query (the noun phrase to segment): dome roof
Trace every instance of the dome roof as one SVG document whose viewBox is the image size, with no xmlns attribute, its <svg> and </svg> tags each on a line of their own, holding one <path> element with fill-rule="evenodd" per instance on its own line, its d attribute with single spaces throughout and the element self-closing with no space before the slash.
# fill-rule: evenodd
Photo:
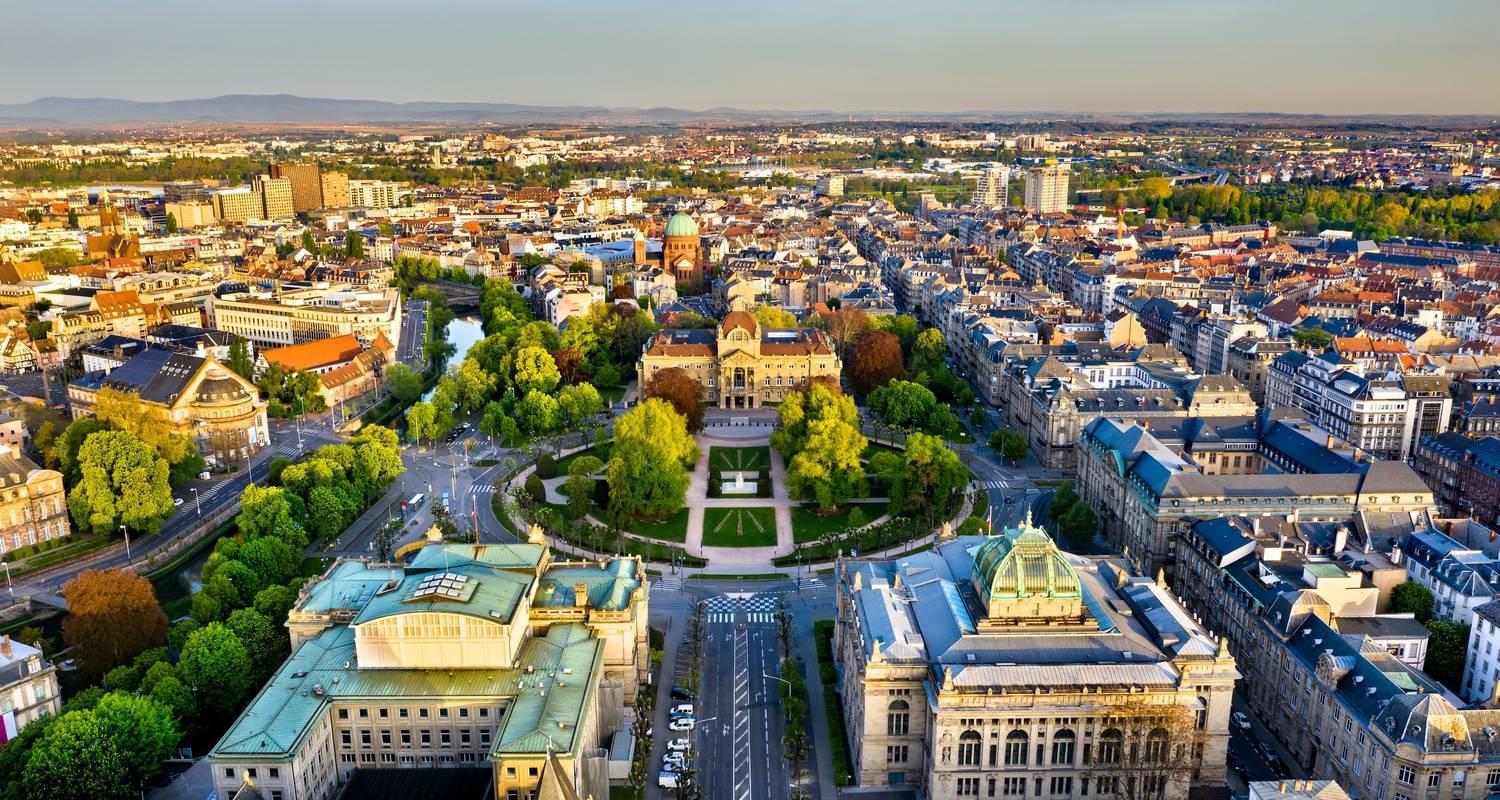
<svg viewBox="0 0 1500 800">
<path fill-rule="evenodd" d="M 1007 530 L 982 542 L 973 552 L 973 573 L 976 586 L 987 602 L 995 598 L 1021 599 L 1031 597 L 1066 598 L 1081 598 L 1081 588 L 1077 574 L 1048 534 L 1031 524 L 1029 518 L 1021 527 Z"/>
<path fill-rule="evenodd" d="M 249 392 L 223 368 L 213 367 L 198 386 L 196 399 L 200 404 L 225 404 L 241 402 L 249 398 Z"/>
<path fill-rule="evenodd" d="M 686 213 L 678 212 L 668 221 L 664 231 L 664 237 L 697 237 L 699 233 L 699 228 L 696 222 Z"/>
</svg>

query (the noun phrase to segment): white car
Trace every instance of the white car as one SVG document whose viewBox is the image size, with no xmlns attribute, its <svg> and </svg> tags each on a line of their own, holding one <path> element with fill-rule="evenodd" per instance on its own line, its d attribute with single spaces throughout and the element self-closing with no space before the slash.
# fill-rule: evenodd
<svg viewBox="0 0 1500 800">
<path fill-rule="evenodd" d="M 669 725 L 669 730 L 676 732 L 691 731 L 695 724 L 695 719 L 691 717 L 682 717 L 684 718 L 673 719 Z"/>
<path fill-rule="evenodd" d="M 180 497 L 173 497 L 173 503 L 174 507 L 178 507 L 184 504 L 184 499 Z"/>
<path fill-rule="evenodd" d="M 693 716 L 695 712 L 693 704 L 689 703 L 683 703 L 672 707 L 668 713 L 673 716 Z"/>
<path fill-rule="evenodd" d="M 1245 713 L 1240 711 L 1235 711 L 1232 715 L 1232 720 L 1236 726 L 1245 731 L 1249 731 L 1252 727 L 1249 719 Z"/>
<path fill-rule="evenodd" d="M 666 746 L 669 753 L 683 753 L 690 749 L 689 740 L 685 737 L 678 737 L 668 741 Z"/>
<path fill-rule="evenodd" d="M 663 767 L 678 770 L 683 769 L 686 765 L 686 761 L 685 754 L 681 753 L 668 753 L 663 756 Z"/>
<path fill-rule="evenodd" d="M 679 785 L 676 773 L 664 772 L 658 776 L 658 784 L 660 788 L 674 789 Z"/>
</svg>

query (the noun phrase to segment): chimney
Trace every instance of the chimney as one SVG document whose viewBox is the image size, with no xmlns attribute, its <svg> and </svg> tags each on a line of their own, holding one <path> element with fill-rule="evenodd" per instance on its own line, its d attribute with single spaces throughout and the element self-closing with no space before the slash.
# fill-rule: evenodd
<svg viewBox="0 0 1500 800">
<path fill-rule="evenodd" d="M 574 588 L 575 592 L 575 606 L 581 608 L 586 608 L 589 604 L 589 598 L 586 584 L 581 583 L 577 583 Z"/>
<path fill-rule="evenodd" d="M 8 634 L 3 636 L 3 639 L 0 639 L 0 655 L 6 658 L 10 658 L 12 655 L 12 645 L 11 638 Z"/>
</svg>

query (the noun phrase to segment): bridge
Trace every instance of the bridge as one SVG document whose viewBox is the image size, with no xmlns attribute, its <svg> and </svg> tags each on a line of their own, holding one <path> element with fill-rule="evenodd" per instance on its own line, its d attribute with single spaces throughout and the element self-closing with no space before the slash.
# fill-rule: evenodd
<svg viewBox="0 0 1500 800">
<path fill-rule="evenodd" d="M 480 293 L 478 288 L 469 284 L 444 281 L 431 281 L 426 284 L 442 292 L 447 298 L 447 303 L 450 307 L 455 306 L 478 306 L 480 302 Z"/>
<path fill-rule="evenodd" d="M 39 592 L 27 596 L 29 610 L 34 611 L 41 607 L 64 611 L 68 611 L 69 607 L 65 598 L 60 594 L 45 592 Z"/>
</svg>

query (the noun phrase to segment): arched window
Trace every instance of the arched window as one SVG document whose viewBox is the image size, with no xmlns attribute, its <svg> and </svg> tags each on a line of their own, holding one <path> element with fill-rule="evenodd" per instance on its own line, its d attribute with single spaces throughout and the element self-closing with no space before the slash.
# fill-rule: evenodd
<svg viewBox="0 0 1500 800">
<path fill-rule="evenodd" d="M 887 735 L 907 735 L 909 730 L 909 704 L 903 700 L 895 700 L 889 704 L 887 718 Z"/>
<path fill-rule="evenodd" d="M 967 730 L 959 737 L 958 762 L 959 766 L 979 766 L 981 758 L 982 737 L 979 732 L 972 730 Z"/>
<path fill-rule="evenodd" d="M 1071 765 L 1074 760 L 1076 741 L 1075 735 L 1071 730 L 1065 729 L 1054 734 L 1053 738 L 1051 758 L 1051 765 Z"/>
<path fill-rule="evenodd" d="M 1147 736 L 1143 755 L 1145 763 L 1160 763 L 1166 761 L 1168 750 L 1168 735 L 1166 730 L 1162 728 L 1155 728 Z"/>
<path fill-rule="evenodd" d="M 1097 755 L 1097 763 L 1107 765 L 1120 763 L 1123 751 L 1123 734 L 1119 729 L 1111 728 L 1104 731 L 1099 739 Z"/>
<path fill-rule="evenodd" d="M 1006 736 L 1005 751 L 1005 765 L 1026 765 L 1029 737 L 1025 732 L 1018 730 L 1014 730 Z"/>
</svg>

